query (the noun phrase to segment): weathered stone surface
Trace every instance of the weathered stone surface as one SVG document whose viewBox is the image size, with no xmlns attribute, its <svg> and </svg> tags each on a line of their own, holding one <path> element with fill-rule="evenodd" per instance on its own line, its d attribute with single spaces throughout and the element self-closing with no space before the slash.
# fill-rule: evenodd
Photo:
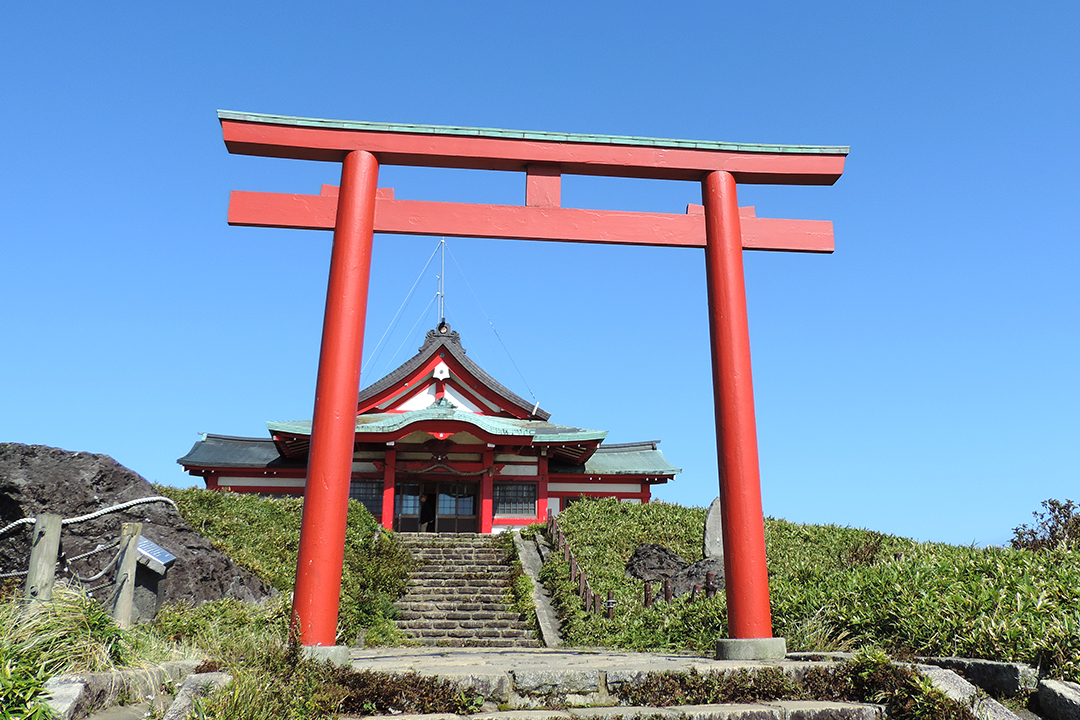
<svg viewBox="0 0 1080 720">
<path fill-rule="evenodd" d="M 1017 716 L 992 698 L 981 695 L 974 685 L 950 670 L 933 665 L 917 665 L 916 670 L 929 677 L 935 687 L 940 690 L 948 697 L 958 702 L 968 705 L 980 720 L 1019 720 Z"/>
<path fill-rule="evenodd" d="M 637 547 L 626 565 L 626 572 L 633 577 L 646 581 L 655 582 L 675 578 L 677 574 L 687 566 L 686 561 L 675 553 L 659 545 L 653 544 L 644 544 Z"/>
<path fill-rule="evenodd" d="M 885 717 L 879 706 L 839 702 L 805 701 L 779 701 L 767 703 L 768 705 L 775 706 L 783 709 L 786 720 L 880 720 Z"/>
<path fill-rule="evenodd" d="M 575 694 L 587 694 L 600 691 L 600 671 L 592 669 L 578 670 L 536 669 L 515 669 L 510 671 L 513 681 L 515 691 L 522 695 Z"/>
<path fill-rule="evenodd" d="M 707 511 L 703 537 L 703 558 L 717 558 L 722 559 L 724 555 L 722 514 L 720 498 L 718 497 L 712 501 Z"/>
<path fill-rule="evenodd" d="M 988 660 L 953 657 L 920 658 L 920 661 L 959 672 L 963 677 L 983 690 L 995 696 L 1013 697 L 1035 691 L 1039 682 L 1037 670 L 1026 664 L 997 662 Z"/>
<path fill-rule="evenodd" d="M 203 661 L 195 659 L 185 659 L 147 668 L 118 670 L 105 672 L 54 676 L 47 681 L 45 687 L 49 694 L 46 702 L 61 720 L 76 720 L 117 703 L 121 696 L 147 698 L 152 700 L 155 707 L 164 709 L 158 692 L 161 685 L 168 683 L 178 683 Z"/>
<path fill-rule="evenodd" d="M 35 517 L 41 513 L 53 513 L 69 519 L 129 501 L 159 494 L 145 479 L 105 455 L 66 451 L 56 448 L 0 442 L 0 526 L 25 517 Z M 168 502 L 140 505 L 93 520 L 64 526 L 61 547 L 67 557 L 76 556 L 118 538 L 122 522 L 143 522 L 142 534 L 179 558 L 162 581 L 164 602 L 187 601 L 196 604 L 229 596 L 248 601 L 261 600 L 273 592 L 271 588 L 213 547 L 210 541 L 197 534 Z M 26 525 L 10 533 L 0 545 L 0 572 L 26 568 L 32 526 Z M 156 607 L 158 598 L 139 578 L 144 574 L 157 575 L 140 566 L 135 601 L 137 617 L 146 620 Z M 77 564 L 75 569 L 83 575 L 95 570 L 112 556 L 106 553 Z"/>
<path fill-rule="evenodd" d="M 1041 715 L 1050 720 L 1080 720 L 1080 685 L 1071 682 L 1051 680 L 1042 680 L 1038 686 L 1038 701 Z"/>
<path fill-rule="evenodd" d="M 786 643 L 784 638 L 767 638 L 735 639 L 723 638 L 716 641 L 716 656 L 718 660 L 779 660 L 784 658 L 786 654 Z"/>
<path fill-rule="evenodd" d="M 689 720 L 784 720 L 784 713 L 782 708 L 758 704 L 727 704 L 723 705 L 690 705 L 671 708 L 672 711 L 676 711 Z"/>
<path fill-rule="evenodd" d="M 714 574 L 714 583 L 719 592 L 725 587 L 725 579 L 724 560 L 720 558 L 707 558 L 695 562 L 687 566 L 676 575 L 672 582 L 673 596 L 680 597 L 690 593 L 695 585 L 704 589 L 706 581 L 706 575 L 710 572 Z"/>
<path fill-rule="evenodd" d="M 665 718 L 681 718 L 681 713 L 677 710 L 653 707 L 625 706 L 608 706 L 606 707 L 591 707 L 569 708 L 568 712 L 572 717 L 584 719 L 593 718 L 600 720 L 606 720 L 610 718 L 622 718 L 629 720 L 636 718 L 653 718 L 658 716 Z"/>
<path fill-rule="evenodd" d="M 544 709 L 542 710 L 512 710 L 500 712 L 475 714 L 470 716 L 471 720 L 547 720 L 551 719 L 568 720 L 572 717 L 567 711 L 549 710 Z"/>
<path fill-rule="evenodd" d="M 195 698 L 204 697 L 214 690 L 229 684 L 232 680 L 231 675 L 222 672 L 190 674 L 185 680 L 172 704 L 163 716 L 162 720 L 186 720 L 192 708 Z"/>
</svg>

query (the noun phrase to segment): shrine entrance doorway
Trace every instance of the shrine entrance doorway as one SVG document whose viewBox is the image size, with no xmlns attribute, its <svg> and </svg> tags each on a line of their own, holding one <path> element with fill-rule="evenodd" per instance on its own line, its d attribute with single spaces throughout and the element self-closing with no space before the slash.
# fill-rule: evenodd
<svg viewBox="0 0 1080 720">
<path fill-rule="evenodd" d="M 437 480 L 421 477 L 410 477 L 395 483 L 393 530 L 400 532 L 474 533 L 479 531 L 479 482 L 468 482 Z"/>
</svg>

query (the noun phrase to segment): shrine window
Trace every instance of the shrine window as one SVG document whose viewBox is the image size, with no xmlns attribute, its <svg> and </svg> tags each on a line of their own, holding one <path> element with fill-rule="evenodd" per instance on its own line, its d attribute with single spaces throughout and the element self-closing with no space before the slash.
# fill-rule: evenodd
<svg viewBox="0 0 1080 720">
<path fill-rule="evenodd" d="M 494 516 L 511 516 L 536 517 L 536 506 L 537 488 L 536 483 L 495 483 L 493 489 Z"/>
<path fill-rule="evenodd" d="M 350 484 L 349 498 L 360 502 L 374 517 L 377 521 L 381 518 L 382 510 L 382 499 L 383 483 L 376 481 L 369 481 L 353 480 Z"/>
</svg>

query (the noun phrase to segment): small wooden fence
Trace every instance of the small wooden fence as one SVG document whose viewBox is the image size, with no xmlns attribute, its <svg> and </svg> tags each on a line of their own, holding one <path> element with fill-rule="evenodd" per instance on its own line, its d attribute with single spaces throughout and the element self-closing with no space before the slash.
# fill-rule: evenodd
<svg viewBox="0 0 1080 720">
<path fill-rule="evenodd" d="M 102 580 L 114 570 L 112 578 L 99 585 L 85 588 L 90 593 L 111 587 L 112 591 L 104 603 L 120 628 L 130 627 L 135 583 L 135 577 L 142 523 L 122 523 L 120 538 L 110 544 L 100 544 L 89 552 L 70 558 L 61 557 L 59 552 L 62 526 L 87 521 L 141 504 L 153 502 L 166 502 L 176 506 L 171 499 L 158 496 L 131 501 L 79 517 L 64 519 L 57 515 L 43 513 L 35 518 L 22 518 L 0 529 L 0 538 L 23 525 L 33 525 L 33 535 L 27 570 L 2 573 L 0 578 L 26 576 L 24 591 L 26 599 L 46 602 L 51 599 L 58 564 L 65 563 L 73 579 L 83 586 Z M 85 578 L 72 569 L 71 564 L 89 557 L 117 547 L 116 555 L 98 572 Z"/>
<path fill-rule="evenodd" d="M 602 600 L 600 593 L 594 591 L 584 569 L 579 566 L 569 542 L 560 528 L 556 516 L 550 515 L 547 522 L 547 531 L 549 539 L 570 566 L 570 579 L 578 583 L 578 594 L 584 604 L 584 611 L 599 614 L 605 612 L 609 619 L 613 618 L 616 604 L 613 590 L 608 590 L 606 602 Z M 644 606 L 648 608 L 658 601 L 671 602 L 674 596 L 671 579 L 664 579 L 662 587 L 654 595 L 651 581 L 644 582 Z M 693 585 L 690 596 L 690 602 L 696 602 L 700 597 L 713 598 L 717 591 L 714 573 L 710 572 L 706 574 L 705 586 Z"/>
</svg>

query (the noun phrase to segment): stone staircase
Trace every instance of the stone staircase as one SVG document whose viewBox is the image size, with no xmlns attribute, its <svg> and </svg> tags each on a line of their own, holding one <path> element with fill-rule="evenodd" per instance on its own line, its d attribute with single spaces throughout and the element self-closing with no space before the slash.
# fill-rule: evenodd
<svg viewBox="0 0 1080 720">
<path fill-rule="evenodd" d="M 510 569 L 506 555 L 496 544 L 493 536 L 471 533 L 399 533 L 398 538 L 412 553 L 418 562 L 406 592 L 395 604 L 398 609 L 397 626 L 410 641 L 425 645 L 464 647 L 539 647 L 537 641 L 524 620 L 510 610 L 506 600 Z"/>
</svg>

